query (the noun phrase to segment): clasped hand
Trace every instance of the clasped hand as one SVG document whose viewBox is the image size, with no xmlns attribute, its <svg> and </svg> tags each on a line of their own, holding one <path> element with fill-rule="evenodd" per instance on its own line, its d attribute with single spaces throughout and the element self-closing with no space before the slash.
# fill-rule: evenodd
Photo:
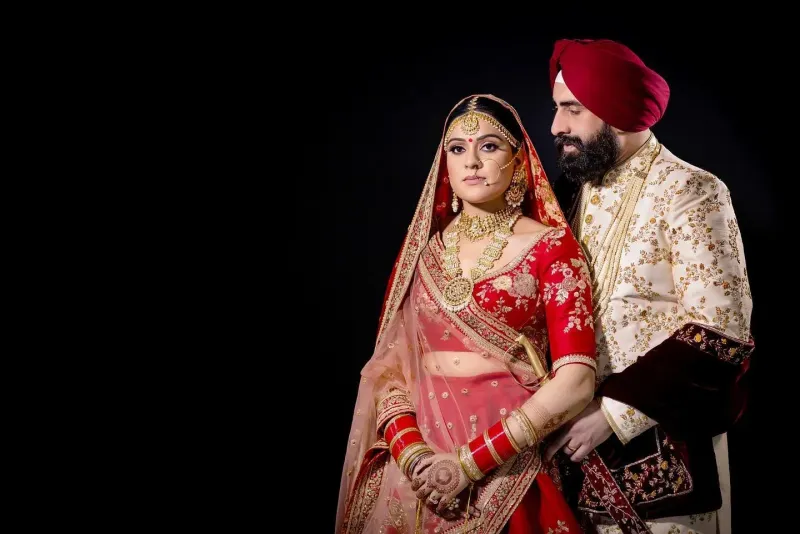
<svg viewBox="0 0 800 534">
<path fill-rule="evenodd" d="M 412 473 L 412 490 L 416 492 L 416 496 L 436 513 L 446 519 L 451 520 L 461 517 L 466 509 L 466 495 L 460 495 L 469 485 L 470 481 L 462 469 L 456 454 L 452 453 L 445 454 L 435 454 L 422 459 Z M 470 505 L 469 514 L 473 516 L 479 515 L 477 509 Z"/>
</svg>

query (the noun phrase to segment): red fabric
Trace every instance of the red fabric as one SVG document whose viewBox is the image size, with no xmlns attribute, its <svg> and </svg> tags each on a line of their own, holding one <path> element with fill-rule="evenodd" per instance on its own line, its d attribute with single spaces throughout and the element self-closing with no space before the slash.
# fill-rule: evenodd
<svg viewBox="0 0 800 534">
<path fill-rule="evenodd" d="M 583 532 L 578 521 L 561 493 L 557 488 L 548 474 L 540 471 L 520 504 L 515 510 L 510 519 L 504 532 L 511 534 L 546 534 L 550 532 L 560 532 L 579 533 Z"/>
<path fill-rule="evenodd" d="M 595 358 L 596 345 L 593 327 L 594 321 L 592 314 L 592 290 L 589 270 L 576 240 L 561 238 L 557 246 L 547 245 L 537 262 L 538 276 L 545 309 L 549 346 L 553 367 L 560 358 L 572 355 L 588 355 Z M 548 346 L 546 342 L 539 346 Z"/>
<path fill-rule="evenodd" d="M 553 88 L 557 74 L 561 71 L 566 86 L 584 106 L 605 122 L 624 131 L 637 132 L 650 128 L 662 118 L 666 110 L 670 94 L 669 86 L 663 77 L 645 65 L 643 61 L 625 45 L 609 40 L 575 40 L 563 39 L 556 42 L 550 61 L 550 83 Z"/>
</svg>

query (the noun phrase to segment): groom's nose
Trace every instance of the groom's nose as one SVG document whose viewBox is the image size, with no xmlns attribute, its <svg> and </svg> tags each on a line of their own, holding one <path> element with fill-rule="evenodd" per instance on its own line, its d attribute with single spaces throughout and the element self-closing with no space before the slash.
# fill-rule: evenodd
<svg viewBox="0 0 800 534">
<path fill-rule="evenodd" d="M 556 111 L 551 128 L 551 132 L 553 136 L 557 136 L 561 134 L 570 134 L 569 122 L 563 110 L 560 109 Z"/>
</svg>

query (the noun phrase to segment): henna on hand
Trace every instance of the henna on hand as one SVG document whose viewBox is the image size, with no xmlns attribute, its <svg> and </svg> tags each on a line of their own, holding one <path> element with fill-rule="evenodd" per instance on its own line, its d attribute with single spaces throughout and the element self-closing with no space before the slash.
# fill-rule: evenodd
<svg viewBox="0 0 800 534">
<path fill-rule="evenodd" d="M 569 415 L 567 410 L 553 416 L 545 407 L 538 403 L 534 399 L 530 404 L 531 411 L 533 412 L 533 416 L 530 418 L 532 423 L 537 431 L 540 439 L 551 433 L 562 425 Z"/>
<path fill-rule="evenodd" d="M 435 488 L 441 495 L 446 495 L 450 493 L 458 487 L 461 481 L 461 469 L 456 463 L 451 460 L 440 460 L 428 468 L 428 478 L 427 482 L 429 487 Z"/>
</svg>

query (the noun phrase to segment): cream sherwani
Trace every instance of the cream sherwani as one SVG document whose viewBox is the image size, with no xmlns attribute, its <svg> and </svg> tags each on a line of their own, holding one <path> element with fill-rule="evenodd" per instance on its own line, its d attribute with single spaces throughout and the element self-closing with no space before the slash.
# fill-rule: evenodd
<svg viewBox="0 0 800 534">
<path fill-rule="evenodd" d="M 714 329 L 730 339 L 746 342 L 750 336 L 751 297 L 741 239 L 728 188 L 717 177 L 678 158 L 652 136 L 637 153 L 608 173 L 600 184 L 584 184 L 573 218 L 575 234 L 583 245 L 593 272 L 598 359 L 598 383 L 610 374 L 620 372 L 687 323 L 697 323 Z M 696 516 L 684 516 L 649 522 L 654 534 L 702 533 L 729 532 L 729 485 L 725 433 L 714 439 L 724 506 L 719 512 Z M 631 406 L 603 396 L 601 405 L 616 434 L 624 444 L 659 423 Z M 620 532 L 613 522 L 606 526 L 598 526 L 598 533 Z"/>
</svg>

